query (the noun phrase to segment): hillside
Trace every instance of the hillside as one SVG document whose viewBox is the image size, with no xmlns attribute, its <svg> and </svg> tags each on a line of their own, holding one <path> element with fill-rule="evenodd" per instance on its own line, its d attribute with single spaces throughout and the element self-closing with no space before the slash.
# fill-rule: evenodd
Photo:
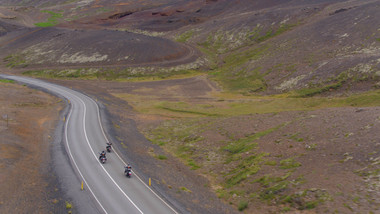
<svg viewBox="0 0 380 214">
<path fill-rule="evenodd" d="M 250 213 L 377 213 L 380 209 L 379 193 L 380 111 L 380 0 L 277 0 L 132 0 L 14 1 L 0 0 L 0 45 L 1 71 L 47 79 L 77 89 L 97 98 L 106 107 L 112 120 L 112 133 L 119 149 L 145 174 L 157 179 L 161 190 L 183 208 L 182 212 L 199 213 L 241 212 Z"/>
</svg>

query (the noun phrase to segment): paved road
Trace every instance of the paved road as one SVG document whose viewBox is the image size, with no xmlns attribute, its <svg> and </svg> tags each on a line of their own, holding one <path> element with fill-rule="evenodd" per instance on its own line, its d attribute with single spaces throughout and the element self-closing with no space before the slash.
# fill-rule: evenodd
<svg viewBox="0 0 380 214">
<path fill-rule="evenodd" d="M 106 142 L 108 141 L 101 125 L 98 105 L 92 99 L 85 95 L 73 90 L 39 80 L 24 77 L 0 75 L 0 77 L 10 79 L 30 85 L 40 87 L 64 97 L 70 101 L 71 107 L 70 111 L 66 119 L 64 135 L 65 145 L 73 165 L 79 175 L 84 182 L 85 191 L 92 195 L 99 208 L 99 213 L 107 213 L 111 214 L 122 213 L 138 214 L 145 213 L 163 214 L 176 213 L 164 200 L 160 198 L 144 183 L 134 174 L 130 179 L 123 175 L 125 163 L 115 152 L 106 154 L 108 161 L 103 165 L 98 160 L 98 152 L 105 150 Z"/>
</svg>

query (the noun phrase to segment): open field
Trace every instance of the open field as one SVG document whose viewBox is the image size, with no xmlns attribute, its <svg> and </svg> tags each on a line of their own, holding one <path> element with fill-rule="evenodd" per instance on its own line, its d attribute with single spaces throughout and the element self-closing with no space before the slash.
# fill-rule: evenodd
<svg viewBox="0 0 380 214">
<path fill-rule="evenodd" d="M 380 2 L 375 0 L 311 0 L 214 0 L 200 1 L 148 0 L 44 1 L 16 1 L 2 0 L 0 10 L 0 63 L 3 72 L 45 79 L 87 93 L 101 103 L 110 119 L 110 132 L 117 146 L 133 165 L 159 185 L 159 190 L 192 213 L 380 213 L 379 157 L 380 143 Z M 13 108 L 32 109 L 60 109 L 53 98 L 31 105 L 23 95 L 3 99 L 4 111 L 12 112 Z M 7 81 L 0 83 L 4 95 L 16 87 Z M 32 122 L 37 120 L 28 113 L 18 115 Z M 12 142 L 16 142 L 21 133 L 13 133 Z M 47 96 L 33 91 L 30 96 Z M 40 193 L 46 190 L 36 188 L 31 191 Z M 3 202 L 1 207 L 5 209 L 11 204 Z M 33 130 L 37 125 L 30 125 L 25 130 Z M 53 111 L 45 120 L 56 116 Z M 34 136 L 25 136 L 24 143 Z M 35 160 L 45 164 L 48 160 Z M 15 106 L 19 102 L 28 104 Z"/>
</svg>

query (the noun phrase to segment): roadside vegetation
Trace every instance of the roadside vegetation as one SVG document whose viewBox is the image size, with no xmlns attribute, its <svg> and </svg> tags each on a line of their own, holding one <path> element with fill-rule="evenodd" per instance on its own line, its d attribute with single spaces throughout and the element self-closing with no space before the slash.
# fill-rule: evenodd
<svg viewBox="0 0 380 214">
<path fill-rule="evenodd" d="M 212 32 L 205 41 L 197 43 L 198 48 L 204 53 L 209 62 L 209 66 L 212 71 L 210 75 L 215 80 L 219 82 L 227 90 L 239 93 L 248 94 L 252 94 L 264 91 L 267 89 L 267 85 L 265 77 L 270 71 L 265 71 L 264 68 L 259 65 L 252 67 L 246 66 L 252 61 L 258 61 L 268 54 L 271 47 L 270 43 L 264 43 L 265 41 L 284 33 L 299 25 L 299 23 L 293 24 L 281 24 L 277 27 L 273 26 L 267 29 L 259 25 L 250 30 L 242 30 L 242 32 L 232 32 L 224 31 Z M 187 31 L 179 36 L 176 40 L 181 39 L 181 42 L 186 42 L 193 36 L 194 32 L 192 31 Z"/>
<path fill-rule="evenodd" d="M 320 187 L 313 187 L 308 180 L 312 174 L 308 169 L 307 159 L 317 152 L 321 150 L 320 145 L 311 136 L 305 136 L 303 129 L 309 129 L 304 125 L 305 121 L 312 120 L 314 116 L 307 117 L 301 116 L 278 121 L 269 119 L 283 114 L 314 111 L 325 108 L 348 107 L 363 107 L 380 105 L 380 91 L 376 90 L 344 97 L 335 98 L 327 97 L 305 97 L 293 96 L 299 92 L 270 96 L 244 96 L 235 94 L 223 93 L 213 94 L 214 101 L 210 101 L 206 104 L 197 104 L 184 100 L 176 102 L 162 101 L 160 97 L 138 94 L 128 94 L 118 93 L 113 95 L 127 101 L 136 110 L 145 115 L 158 115 L 168 119 L 155 126 L 140 128 L 149 140 L 158 145 L 194 170 L 209 178 L 211 185 L 220 198 L 234 205 L 238 210 L 242 211 L 253 205 L 263 202 L 269 206 L 280 204 L 282 212 L 313 209 L 328 202 L 332 202 L 335 197 L 332 192 Z M 281 152 L 264 149 L 268 143 L 275 147 L 282 148 L 281 151 L 290 151 L 294 150 L 300 152 Z M 294 133 L 285 133 L 294 126 L 299 126 Z M 165 158 L 154 155 L 157 159 L 166 160 L 172 158 L 165 155 Z M 248 125 L 248 121 L 257 121 L 261 126 L 253 124 Z M 250 127 L 241 130 L 234 128 L 246 125 Z M 217 141 L 209 136 L 219 136 Z M 264 121 L 255 117 L 268 119 Z M 304 173 L 311 173 L 306 177 Z M 345 160 L 340 164 L 346 164 Z M 334 176 L 328 179 L 336 179 Z M 229 125 L 238 123 L 240 125 Z"/>
<path fill-rule="evenodd" d="M 135 68 L 118 69 L 96 68 L 90 68 L 68 69 L 57 69 L 35 70 L 31 70 L 23 72 L 23 74 L 28 76 L 49 78 L 58 79 L 83 79 L 87 80 L 94 79 L 112 81 L 151 81 L 167 79 L 174 79 L 190 77 L 195 76 L 202 74 L 201 72 L 195 70 L 183 69 L 179 68 L 165 69 L 158 69 L 146 67 L 139 67 Z"/>
<path fill-rule="evenodd" d="M 317 97 L 295 98 L 293 93 L 270 96 L 260 96 L 254 97 L 250 96 L 246 97 L 232 94 L 217 94 L 214 101 L 211 101 L 207 104 L 196 104 L 183 101 L 179 102 L 161 101 L 159 97 L 151 96 L 146 96 L 130 94 L 114 94 L 115 96 L 129 101 L 135 108 L 138 111 L 145 114 L 155 114 L 164 115 L 168 117 L 180 117 L 184 118 L 199 117 L 217 117 L 234 116 L 255 114 L 276 113 L 291 111 L 309 111 L 326 108 L 345 107 L 359 107 L 380 106 L 380 90 L 373 90 L 375 91 L 366 92 L 345 97 L 329 98 L 331 97 Z"/>
<path fill-rule="evenodd" d="M 14 83 L 14 80 L 0 79 L 0 83 Z"/>
<path fill-rule="evenodd" d="M 7 67 L 11 68 L 16 67 L 27 67 L 28 65 L 24 56 L 16 54 L 12 54 L 7 56 L 3 59 L 3 61 Z"/>
<path fill-rule="evenodd" d="M 35 23 L 35 26 L 40 27 L 51 27 L 57 25 L 59 23 L 59 19 L 63 18 L 63 16 L 62 12 L 55 12 L 46 10 L 42 10 L 41 13 L 46 13 L 50 15 L 46 22 L 43 22 Z"/>
</svg>

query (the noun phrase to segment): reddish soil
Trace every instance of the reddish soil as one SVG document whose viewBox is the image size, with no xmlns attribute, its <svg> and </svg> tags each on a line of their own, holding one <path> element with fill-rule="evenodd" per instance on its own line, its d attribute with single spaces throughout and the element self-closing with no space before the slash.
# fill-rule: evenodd
<svg viewBox="0 0 380 214">
<path fill-rule="evenodd" d="M 51 167 L 50 148 L 51 137 L 54 131 L 59 112 L 62 108 L 62 105 L 57 98 L 38 91 L 20 85 L 7 83 L 0 83 L 0 103 L 1 107 L 0 134 L 1 138 L 0 147 L 1 170 L 0 177 L 0 213 L 46 213 L 53 212 L 57 213 L 65 210 L 65 203 L 59 184 Z M 8 125 L 7 123 L 5 115 L 8 115 Z"/>
</svg>

